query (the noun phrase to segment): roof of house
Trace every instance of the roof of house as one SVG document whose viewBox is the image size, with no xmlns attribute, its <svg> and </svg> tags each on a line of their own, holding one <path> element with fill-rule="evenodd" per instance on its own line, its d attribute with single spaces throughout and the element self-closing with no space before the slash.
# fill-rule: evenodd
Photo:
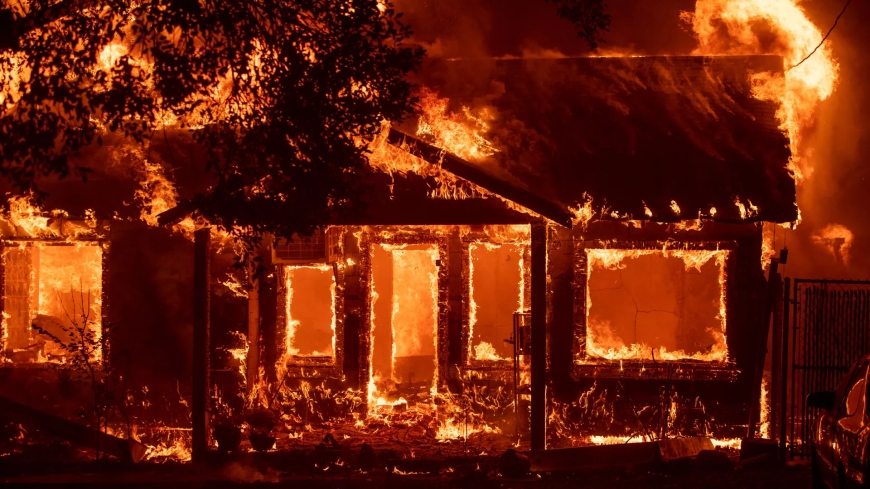
<svg viewBox="0 0 870 489">
<path fill-rule="evenodd" d="M 468 166 L 456 174 L 558 222 L 565 222 L 560 210 L 581 206 L 591 197 L 595 213 L 640 219 L 671 221 L 709 216 L 715 207 L 715 219 L 725 221 L 755 221 L 790 222 L 797 219 L 794 178 L 787 166 L 790 156 L 787 140 L 775 115 L 777 104 L 752 97 L 753 73 L 782 74 L 782 58 L 771 56 L 721 57 L 629 57 L 475 60 L 429 60 L 419 73 L 417 82 L 449 101 L 448 113 L 487 119 L 482 134 L 496 151 L 487 157 L 453 158 Z M 417 120 L 408 120 L 398 130 L 411 135 L 416 134 Z M 747 213 L 742 215 L 736 202 L 742 203 Z"/>
</svg>

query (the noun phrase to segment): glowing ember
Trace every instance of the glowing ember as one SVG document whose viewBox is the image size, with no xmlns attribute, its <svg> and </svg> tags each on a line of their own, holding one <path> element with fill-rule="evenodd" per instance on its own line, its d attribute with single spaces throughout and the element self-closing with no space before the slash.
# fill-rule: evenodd
<svg viewBox="0 0 870 489">
<path fill-rule="evenodd" d="M 736 450 L 740 450 L 742 443 L 742 439 L 738 438 L 722 439 L 714 439 L 710 439 L 714 447 L 721 448 Z"/>
</svg>

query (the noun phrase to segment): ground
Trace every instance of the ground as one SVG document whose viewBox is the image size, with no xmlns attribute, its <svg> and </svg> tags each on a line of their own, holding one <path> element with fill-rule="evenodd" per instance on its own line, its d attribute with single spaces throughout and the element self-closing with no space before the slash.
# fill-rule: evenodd
<svg viewBox="0 0 870 489">
<path fill-rule="evenodd" d="M 350 470 L 302 474 L 295 470 L 291 473 L 273 469 L 257 470 L 255 460 L 213 466 L 194 466 L 186 464 L 140 465 L 133 470 L 110 466 L 99 467 L 74 473 L 31 475 L 7 478 L 0 474 L 0 485 L 61 483 L 92 487 L 96 485 L 108 486 L 134 484 L 138 486 L 181 487 L 192 489 L 203 487 L 229 487 L 251 483 L 266 483 L 275 487 L 350 488 L 378 487 L 423 489 L 428 488 L 537 488 L 542 487 L 565 488 L 581 487 L 594 489 L 653 488 L 702 488 L 706 489 L 729 488 L 799 489 L 811 487 L 809 467 L 804 464 L 723 471 L 700 470 L 688 468 L 652 472 L 648 470 L 622 470 L 606 473 L 566 474 L 546 474 L 519 479 L 509 479 L 479 471 L 474 467 L 460 468 L 451 472 L 442 471 L 439 475 L 401 475 L 393 473 L 375 472 L 365 474 Z"/>
</svg>

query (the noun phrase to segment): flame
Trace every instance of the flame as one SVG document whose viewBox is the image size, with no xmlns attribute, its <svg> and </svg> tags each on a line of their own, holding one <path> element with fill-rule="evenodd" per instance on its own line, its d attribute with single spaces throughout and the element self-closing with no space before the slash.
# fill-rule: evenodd
<svg viewBox="0 0 870 489">
<path fill-rule="evenodd" d="M 569 211 L 574 214 L 573 224 L 576 226 L 579 225 L 584 230 L 587 228 L 588 224 L 594 216 L 594 211 L 592 207 L 593 198 L 584 192 L 583 197 L 584 202 L 581 206 L 579 203 L 576 207 L 569 207 Z M 645 207 L 646 211 L 650 211 Z"/>
<path fill-rule="evenodd" d="M 231 274 L 226 274 L 227 278 L 223 281 L 218 282 L 228 288 L 232 294 L 236 297 L 243 298 L 248 298 L 248 293 L 245 287 L 246 287 L 237 277 Z"/>
<path fill-rule="evenodd" d="M 279 360 L 279 364 L 285 364 L 289 361 L 291 357 L 300 355 L 300 351 L 295 342 L 296 334 L 301 322 L 293 317 L 293 295 L 294 287 L 293 280 L 294 276 L 293 271 L 300 269 L 317 270 L 323 272 L 329 272 L 331 276 L 330 290 L 331 302 L 331 313 L 332 346 L 331 351 L 325 352 L 314 351 L 305 353 L 306 356 L 326 356 L 333 355 L 335 351 L 335 334 L 337 317 L 335 308 L 336 300 L 336 283 L 334 275 L 332 273 L 332 266 L 328 264 L 320 264 L 316 265 L 292 266 L 285 267 L 285 288 L 286 292 L 285 301 L 285 313 L 286 317 L 284 347 L 284 356 Z"/>
<path fill-rule="evenodd" d="M 174 184 L 168 177 L 166 172 L 162 165 L 143 161 L 140 171 L 140 188 L 134 192 L 134 197 L 141 207 L 140 219 L 151 226 L 158 226 L 158 215 L 177 206 L 179 197 Z M 175 225 L 172 228 L 192 241 L 196 226 L 194 221 L 191 217 L 187 217 Z"/>
<path fill-rule="evenodd" d="M 825 248 L 832 256 L 846 265 L 849 265 L 851 258 L 850 250 L 854 239 L 853 233 L 846 227 L 840 224 L 832 223 L 812 235 L 812 239 L 814 243 Z"/>
<path fill-rule="evenodd" d="M 448 112 L 449 99 L 439 98 L 435 92 L 423 86 L 420 92 L 420 104 L 421 114 L 418 120 L 417 136 L 427 140 L 433 140 L 435 145 L 465 160 L 478 160 L 494 155 L 498 150 L 484 136 L 489 129 L 488 123 L 494 119 L 486 108 L 472 110 L 463 106 L 460 114 Z"/>
<path fill-rule="evenodd" d="M 391 320 L 393 335 L 393 371 L 395 376 L 395 367 L 396 357 L 431 356 L 436 357 L 438 332 L 437 331 L 438 320 L 437 316 L 438 292 L 437 269 L 436 265 L 439 255 L 437 246 L 432 246 L 425 250 L 409 250 L 392 247 L 393 263 L 393 281 L 399 287 L 394 287 Z M 422 290 L 402 285 L 416 283 L 415 276 L 428 271 L 428 287 Z M 437 357 L 434 366 L 436 375 L 433 379 L 433 386 L 437 384 Z M 430 344 L 424 339 L 431 332 L 433 340 Z M 388 250 L 391 245 L 382 245 Z M 397 382 L 403 380 L 394 378 Z"/>
<path fill-rule="evenodd" d="M 762 226 L 762 240 L 761 263 L 762 270 L 766 270 L 770 264 L 771 258 L 776 254 L 774 239 L 774 233 L 775 229 L 774 224 L 765 222 Z"/>
<path fill-rule="evenodd" d="M 669 351 L 662 345 L 654 352 L 652 347 L 642 343 L 626 344 L 619 338 L 613 335 L 609 321 L 598 322 L 589 317 L 592 306 L 591 293 L 587 280 L 587 320 L 586 349 L 591 357 L 613 360 L 632 360 L 651 359 L 654 353 L 657 360 L 665 360 L 676 361 L 681 360 L 726 361 L 728 353 L 725 334 L 726 330 L 726 321 L 724 295 L 724 265 L 729 253 L 727 250 L 701 250 L 669 249 L 665 247 L 661 250 L 645 249 L 587 249 L 587 276 L 591 276 L 596 267 L 612 270 L 625 269 L 624 259 L 635 258 L 646 255 L 657 255 L 682 259 L 686 269 L 694 268 L 700 272 L 702 266 L 714 258 L 719 269 L 720 302 L 717 318 L 720 323 L 720 328 L 707 331 L 715 341 L 706 352 L 688 353 L 682 350 Z"/>
<path fill-rule="evenodd" d="M 65 363 L 69 352 L 45 336 L 39 335 L 30 327 L 35 323 L 64 342 L 81 344 L 80 349 L 93 361 L 99 362 L 102 357 L 100 342 L 102 331 L 102 270 L 103 248 L 101 243 L 91 239 L 102 237 L 98 233 L 98 222 L 90 209 L 84 220 L 71 220 L 66 212 L 60 211 L 46 213 L 34 203 L 31 195 L 11 196 L 8 202 L 9 210 L 1 219 L 14 227 L 15 236 L 38 239 L 30 242 L 7 243 L 2 254 L 3 264 L 7 269 L 2 334 L 0 346 L 7 350 L 36 352 L 33 361 L 42 362 Z M 14 258 L 18 272 L 12 274 L 10 261 Z M 91 341 L 82 341 L 92 333 Z M 10 279 L 19 283 L 11 287 Z"/>
<path fill-rule="evenodd" d="M 474 348 L 474 358 L 477 360 L 492 361 L 505 360 L 499 356 L 492 344 L 485 342 L 479 342 Z"/>
<path fill-rule="evenodd" d="M 800 63 L 823 40 L 823 34 L 807 17 L 797 0 L 697 0 L 694 13 L 683 12 L 682 18 L 691 24 L 700 44 L 693 54 L 706 55 L 730 54 L 734 55 L 775 54 L 784 57 L 785 76 L 771 76 L 768 72 L 753 75 L 753 91 L 756 98 L 777 101 L 780 105 L 776 115 L 781 124 L 780 128 L 789 136 L 792 156 L 789 166 L 798 182 L 812 174 L 812 166 L 804 155 L 802 132 L 812 124 L 814 112 L 819 102 L 828 98 L 836 87 L 839 68 L 833 57 L 829 43 L 823 44 L 814 55 Z"/>
<path fill-rule="evenodd" d="M 771 439 L 770 415 L 771 405 L 771 395 L 769 387 L 770 381 L 767 373 L 762 381 L 760 398 L 759 403 L 760 410 L 759 411 L 759 434 L 761 438 Z"/>
<path fill-rule="evenodd" d="M 723 448 L 735 450 L 740 450 L 742 443 L 742 438 L 718 439 L 714 438 L 710 440 L 715 448 Z"/>
</svg>

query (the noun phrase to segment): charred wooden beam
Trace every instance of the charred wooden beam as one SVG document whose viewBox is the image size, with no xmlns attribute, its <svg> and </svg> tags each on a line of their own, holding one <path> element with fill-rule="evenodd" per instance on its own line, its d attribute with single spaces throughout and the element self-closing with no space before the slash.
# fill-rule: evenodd
<svg viewBox="0 0 870 489">
<path fill-rule="evenodd" d="M 452 154 L 430 144 L 395 129 L 391 128 L 388 137 L 388 142 L 395 146 L 400 147 L 404 144 L 408 144 L 408 151 L 412 154 L 455 175 L 498 195 L 525 207 L 534 212 L 566 227 L 572 227 L 572 214 L 565 208 L 533 193 L 510 185 L 490 175 L 468 162 Z"/>
<path fill-rule="evenodd" d="M 532 352 L 531 369 L 531 450 L 546 450 L 546 368 L 547 360 L 546 329 L 547 245 L 547 224 L 543 222 L 536 222 L 531 225 L 531 345 Z"/>
<path fill-rule="evenodd" d="M 248 293 L 248 334 L 247 338 L 248 342 L 248 347 L 246 363 L 246 379 L 247 391 L 250 396 L 259 380 L 260 352 L 260 293 L 259 295 L 260 281 L 259 277 L 251 280 L 251 287 Z M 251 273 L 253 277 L 255 270 L 252 270 Z"/>
<path fill-rule="evenodd" d="M 572 471 L 593 468 L 622 467 L 648 465 L 696 456 L 703 450 L 715 450 L 710 438 L 700 437 L 681 438 L 621 444 L 578 447 L 537 451 L 533 450 L 528 453 L 532 472 Z"/>
<path fill-rule="evenodd" d="M 181 201 L 177 206 L 169 209 L 157 215 L 158 225 L 161 226 L 170 226 L 176 224 L 192 214 L 195 210 L 192 204 L 188 201 Z"/>
<path fill-rule="evenodd" d="M 209 425 L 208 414 L 209 366 L 210 331 L 210 260 L 211 256 L 210 245 L 210 228 L 205 227 L 194 232 L 194 293 L 193 358 L 192 431 L 192 458 L 194 462 L 202 461 L 208 449 L 208 433 Z"/>
<path fill-rule="evenodd" d="M 147 450 L 146 446 L 133 439 L 122 439 L 36 409 L 1 396 L 0 398 L 0 418 L 23 425 L 26 429 L 40 432 L 50 436 L 55 436 L 78 446 L 111 455 L 125 462 L 138 463 L 145 455 Z"/>
</svg>

